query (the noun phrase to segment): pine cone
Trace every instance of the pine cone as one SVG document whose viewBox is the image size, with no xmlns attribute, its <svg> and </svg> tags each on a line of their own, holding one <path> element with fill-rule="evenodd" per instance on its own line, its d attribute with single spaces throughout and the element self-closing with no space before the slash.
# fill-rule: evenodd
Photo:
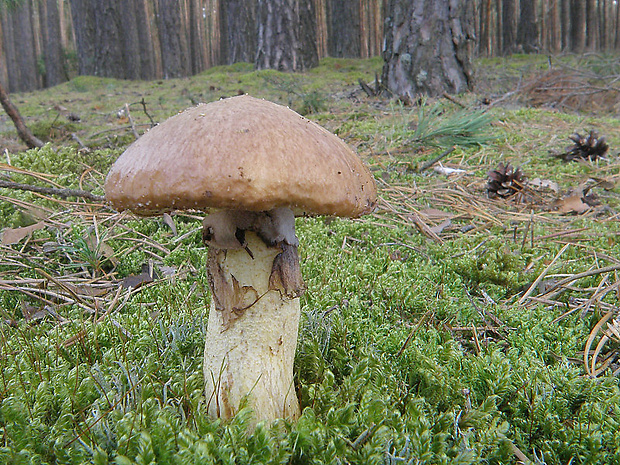
<svg viewBox="0 0 620 465">
<path fill-rule="evenodd" d="M 503 198 L 507 198 L 519 192 L 523 189 L 525 182 L 525 177 L 523 172 L 520 167 L 515 169 L 509 164 L 500 163 L 497 169 L 488 171 L 487 195 L 491 198 L 495 198 L 499 197 Z"/>
<path fill-rule="evenodd" d="M 588 135 L 582 135 L 578 133 L 573 134 L 568 138 L 573 141 L 574 145 L 567 148 L 567 152 L 555 155 L 566 161 L 570 161 L 578 159 L 588 159 L 592 161 L 604 156 L 607 152 L 609 147 L 604 137 L 599 137 L 597 130 L 591 130 Z"/>
</svg>

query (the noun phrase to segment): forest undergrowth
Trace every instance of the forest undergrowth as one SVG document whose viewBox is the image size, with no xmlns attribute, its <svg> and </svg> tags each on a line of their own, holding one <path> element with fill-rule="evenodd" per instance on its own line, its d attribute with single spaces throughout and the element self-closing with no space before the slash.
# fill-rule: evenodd
<svg viewBox="0 0 620 465">
<path fill-rule="evenodd" d="M 146 82 L 130 82 L 83 76 L 51 89 L 11 96 L 36 136 L 50 142 L 42 149 L 24 150 L 6 117 L 0 114 L 0 183 L 0 250 L 0 464 L 260 464 L 620 463 L 620 209 L 620 58 L 593 56 L 581 57 L 522 56 L 478 61 L 478 89 L 470 94 L 419 99 L 413 106 L 363 90 L 381 88 L 374 80 L 381 60 L 324 60 L 319 67 L 301 75 L 257 70 L 246 64 L 214 68 L 191 78 Z M 380 191 L 377 209 L 363 219 L 297 218 L 302 268 L 306 283 L 295 371 L 296 388 L 304 414 L 298 421 L 251 427 L 252 412 L 245 408 L 230 423 L 206 418 L 202 358 L 210 294 L 205 269 L 206 249 L 201 240 L 201 212 L 175 212 L 151 219 L 114 211 L 101 199 L 106 171 L 127 145 L 151 126 L 195 103 L 245 93 L 288 105 L 340 136 L 360 154 L 374 174 Z M 69 189 L 92 192 L 91 198 L 72 195 Z M 15 188 L 17 184 L 39 187 L 37 192 Z"/>
</svg>

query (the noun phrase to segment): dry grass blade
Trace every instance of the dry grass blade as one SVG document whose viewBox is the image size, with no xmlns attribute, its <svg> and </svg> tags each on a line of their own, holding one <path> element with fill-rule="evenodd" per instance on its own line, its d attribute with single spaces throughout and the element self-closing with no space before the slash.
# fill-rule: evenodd
<svg viewBox="0 0 620 465">
<path fill-rule="evenodd" d="M 580 279 L 592 276 L 599 275 L 615 271 L 620 270 L 620 264 L 616 264 L 605 267 L 595 269 L 580 273 L 575 274 L 561 280 L 549 287 L 542 295 L 551 298 L 565 290 L 565 286 L 571 283 Z"/>
<path fill-rule="evenodd" d="M 590 351 L 593 343 L 604 324 L 613 316 L 613 312 L 610 311 L 599 320 L 590 333 L 585 345 L 583 359 L 584 366 L 588 375 L 595 378 L 600 371 L 596 370 L 597 357 L 602 347 L 607 340 L 607 336 L 605 334 L 602 339 L 603 343 L 599 343 L 594 355 L 590 359 Z"/>
<path fill-rule="evenodd" d="M 525 300 L 529 298 L 529 297 L 548 273 L 549 271 L 567 249 L 570 244 L 565 244 L 561 250 L 556 255 L 549 265 L 543 270 L 537 278 L 531 285 L 520 299 L 517 304 L 522 305 Z"/>
<path fill-rule="evenodd" d="M 0 163 L 0 170 L 12 172 L 30 176 L 34 178 L 51 184 L 59 188 L 64 187 L 59 184 L 54 182 L 51 178 L 55 178 L 58 176 L 51 174 L 36 172 L 20 168 L 4 163 Z"/>
</svg>

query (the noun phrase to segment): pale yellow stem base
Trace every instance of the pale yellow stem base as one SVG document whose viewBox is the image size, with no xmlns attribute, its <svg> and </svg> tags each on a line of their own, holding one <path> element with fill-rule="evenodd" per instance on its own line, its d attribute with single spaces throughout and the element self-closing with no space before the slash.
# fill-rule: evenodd
<svg viewBox="0 0 620 465">
<path fill-rule="evenodd" d="M 227 250 L 215 249 L 209 259 L 210 278 L 214 294 L 210 311 L 205 345 L 204 366 L 208 411 L 211 416 L 227 419 L 233 417 L 239 410 L 244 400 L 253 409 L 255 421 L 270 421 L 280 418 L 296 419 L 300 414 L 299 406 L 293 380 L 293 365 L 297 341 L 300 310 L 299 298 L 289 298 L 278 290 L 269 290 L 269 281 L 272 270 L 274 259 L 282 250 L 277 247 L 269 247 L 252 232 L 246 232 L 247 247 L 253 256 L 243 248 Z"/>
</svg>

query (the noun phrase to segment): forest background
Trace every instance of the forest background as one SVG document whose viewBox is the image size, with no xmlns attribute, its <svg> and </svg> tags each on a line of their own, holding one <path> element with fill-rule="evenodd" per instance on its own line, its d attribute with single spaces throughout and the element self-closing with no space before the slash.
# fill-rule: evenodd
<svg viewBox="0 0 620 465">
<path fill-rule="evenodd" d="M 0 3 L 0 83 L 10 92 L 26 91 L 57 85 L 79 75 L 93 75 L 126 79 L 162 79 L 194 75 L 214 66 L 244 62 L 255 63 L 256 67 L 272 67 L 289 72 L 287 63 L 260 63 L 261 35 L 278 26 L 268 22 L 264 9 L 285 7 L 286 0 L 259 1 L 255 0 L 108 0 L 104 2 L 93 0 L 9 0 Z M 469 3 L 474 10 L 471 20 L 476 34 L 473 55 L 485 57 L 537 52 L 551 53 L 620 50 L 620 6 L 616 0 L 474 0 Z M 296 65 L 298 71 L 315 66 L 322 57 L 365 58 L 381 55 L 386 13 L 402 2 L 383 0 L 312 0 L 297 3 L 300 27 L 296 46 L 306 58 Z"/>
</svg>

